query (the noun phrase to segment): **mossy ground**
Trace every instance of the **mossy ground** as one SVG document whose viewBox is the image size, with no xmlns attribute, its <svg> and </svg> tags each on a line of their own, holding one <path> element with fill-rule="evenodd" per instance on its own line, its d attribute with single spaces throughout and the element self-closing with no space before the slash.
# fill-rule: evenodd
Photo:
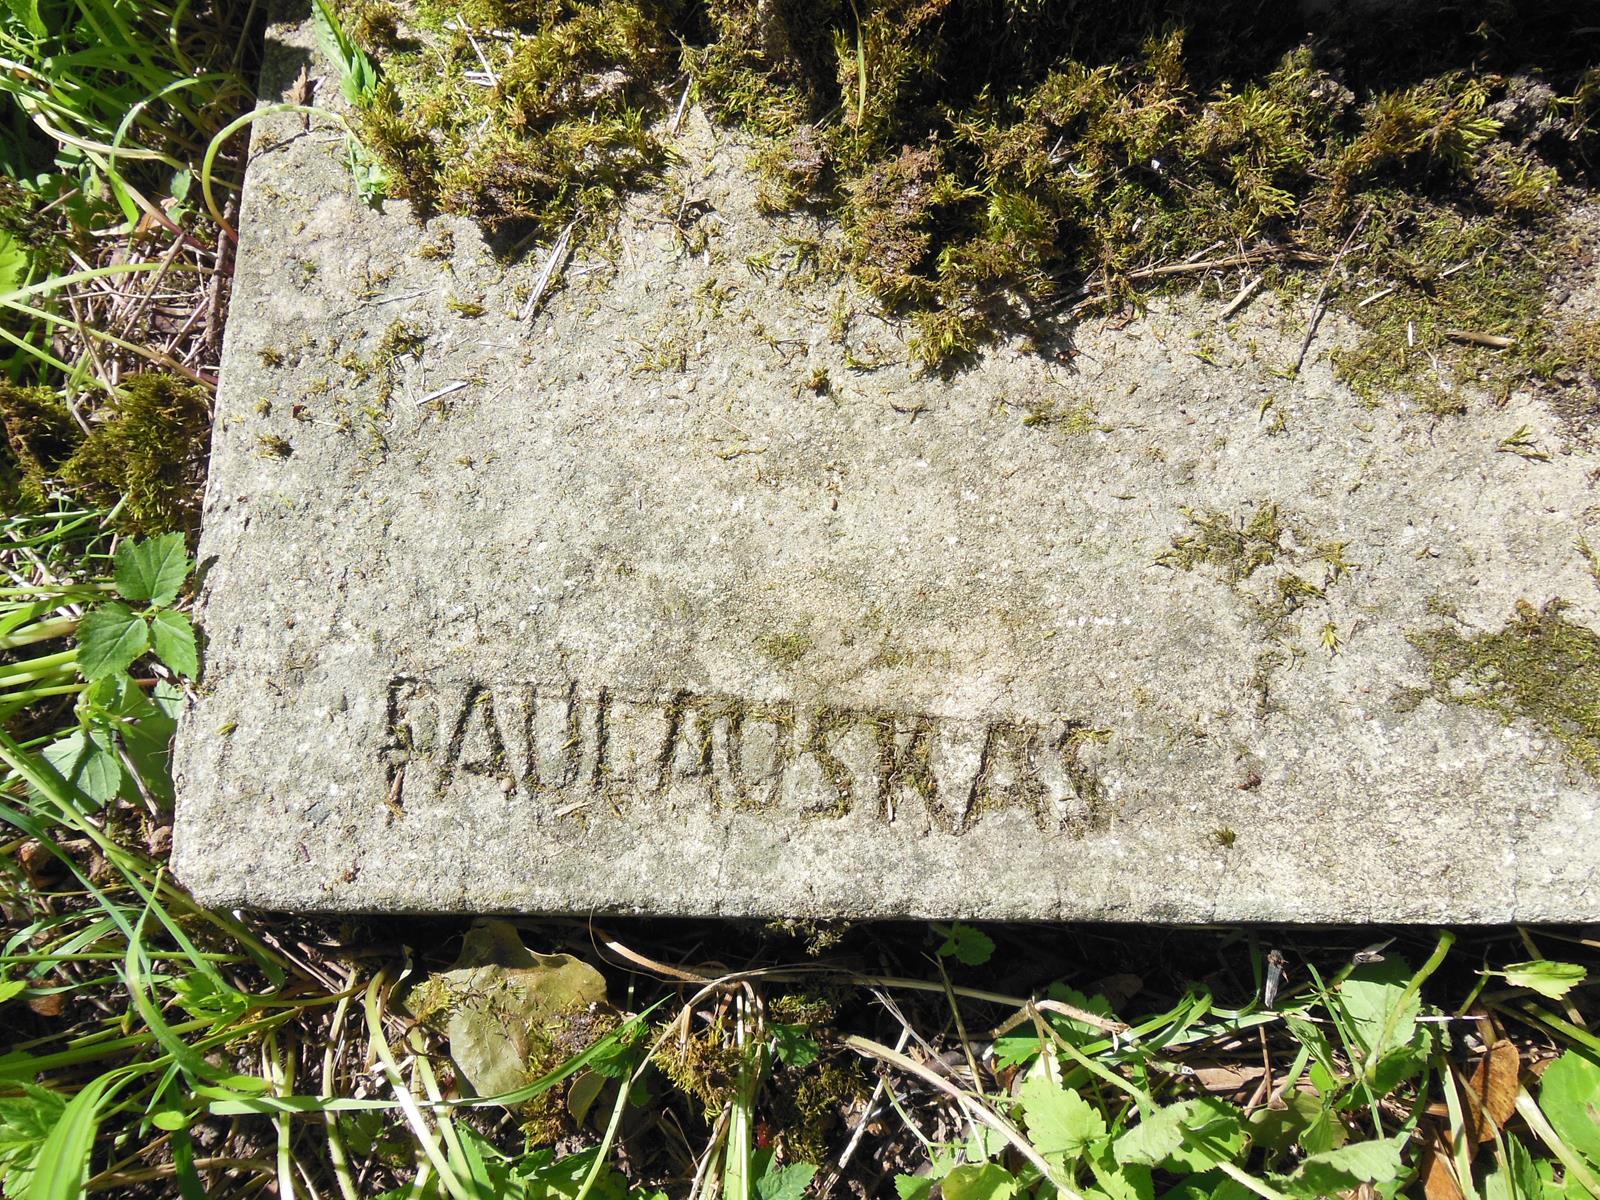
<svg viewBox="0 0 1600 1200">
<path fill-rule="evenodd" d="M 506 244 L 555 233 L 576 217 L 600 216 L 670 159 L 667 126 L 685 91 L 751 136 L 771 207 L 814 206 L 838 218 L 848 269 L 885 304 L 915 321 L 917 353 L 931 366 L 951 366 L 1004 330 L 1043 334 L 1060 311 L 1128 305 L 1141 270 L 1240 250 L 1286 261 L 1352 250 L 1345 266 L 1361 283 L 1332 297 L 1370 332 L 1339 364 L 1350 384 L 1372 396 L 1399 390 L 1433 412 L 1459 408 L 1458 384 L 1475 381 L 1497 389 L 1534 374 L 1550 377 L 1568 355 L 1562 337 L 1542 325 L 1542 229 L 1590 174 L 1600 75 L 1574 29 L 1579 5 L 1495 3 L 1469 16 L 1441 4 L 1323 18 L 1311 39 L 1296 6 L 1111 3 L 1072 6 L 1024 0 L 882 0 L 767 3 L 763 0 L 477 0 L 469 5 L 342 0 L 347 26 L 379 56 L 385 79 L 362 113 L 363 129 L 399 191 L 421 206 L 474 217 Z M 1455 334 L 1511 339 L 1502 351 Z"/>
<path fill-rule="evenodd" d="M 196 527 L 204 482 L 211 417 L 210 398 L 203 388 L 169 375 L 150 372 L 124 379 L 117 395 L 91 420 L 85 433 L 55 389 L 0 384 L 0 423 L 4 426 L 10 460 L 3 480 L 9 512 L 43 506 L 56 481 L 74 485 L 92 502 L 113 505 L 120 500 L 119 525 L 130 533 L 145 534 Z"/>
<path fill-rule="evenodd" d="M 1499 631 L 1466 635 L 1450 627 L 1413 635 L 1413 643 L 1429 658 L 1433 680 L 1432 695 L 1440 701 L 1487 709 L 1507 720 L 1528 719 L 1562 742 L 1572 760 L 1593 775 L 1600 776 L 1600 635 L 1563 617 L 1561 602 L 1555 601 L 1537 609 L 1525 601 L 1518 603 L 1514 617 Z"/>
</svg>

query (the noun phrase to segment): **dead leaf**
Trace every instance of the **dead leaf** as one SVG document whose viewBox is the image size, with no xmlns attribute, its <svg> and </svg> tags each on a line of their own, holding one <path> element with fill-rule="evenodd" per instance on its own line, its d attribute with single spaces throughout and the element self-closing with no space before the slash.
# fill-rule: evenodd
<svg viewBox="0 0 1600 1200">
<path fill-rule="evenodd" d="M 26 1001 L 27 1007 L 35 1014 L 42 1017 L 53 1018 L 61 1016 L 65 1008 L 65 994 L 60 992 L 53 992 L 30 997 Z"/>
<path fill-rule="evenodd" d="M 1208 1093 L 1225 1095 L 1243 1091 L 1247 1086 L 1253 1088 L 1260 1082 L 1265 1070 L 1261 1065 L 1198 1065 L 1193 1068 L 1193 1079 Z"/>
<path fill-rule="evenodd" d="M 1467 1101 L 1465 1119 L 1468 1132 L 1479 1143 L 1491 1141 L 1515 1111 L 1519 1087 L 1521 1060 L 1517 1047 L 1509 1040 L 1503 1039 L 1494 1043 L 1479 1061 L 1464 1089 Z"/>
<path fill-rule="evenodd" d="M 1435 1129 L 1429 1136 L 1419 1167 L 1419 1174 L 1423 1180 L 1425 1200 L 1465 1200 L 1464 1194 L 1458 1183 L 1443 1136 Z"/>
<path fill-rule="evenodd" d="M 314 96 L 315 86 L 309 73 L 308 65 L 302 64 L 300 71 L 285 95 L 286 100 L 291 104 L 306 105 L 311 104 Z"/>
<path fill-rule="evenodd" d="M 543 955 L 526 948 L 515 926 L 503 920 L 479 919 L 465 937 L 457 962 L 450 969 L 431 975 L 405 998 L 406 1009 L 420 1022 L 445 1033 L 460 1077 L 480 1096 L 516 1090 L 581 1051 L 616 1024 L 617 1017 L 606 1001 L 606 981 L 593 967 L 566 954 Z"/>
</svg>

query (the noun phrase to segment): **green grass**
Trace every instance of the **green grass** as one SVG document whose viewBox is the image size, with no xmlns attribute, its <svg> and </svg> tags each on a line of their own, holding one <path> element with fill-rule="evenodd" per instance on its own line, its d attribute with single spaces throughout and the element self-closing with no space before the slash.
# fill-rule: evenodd
<svg viewBox="0 0 1600 1200">
<path fill-rule="evenodd" d="M 93 294 L 100 280 L 151 274 L 174 245 L 196 277 L 226 264 L 224 227 L 186 200 L 189 182 L 244 102 L 242 8 L 49 0 L 0 8 L 6 149 L 3 331 L 14 350 L 0 392 L 7 441 L 0 502 L 0 1191 L 8 1200 L 111 1196 L 574 1198 L 877 1196 L 1151 1198 L 1454 1195 L 1483 1200 L 1600 1198 L 1600 1057 L 1592 943 L 1569 931 L 1277 930 L 636 922 L 325 921 L 205 911 L 165 874 L 174 794 L 166 756 L 175 712 L 204 657 L 187 615 L 194 569 L 187 550 L 208 411 L 208 354 Z M 853 237 L 914 237 L 961 262 L 976 228 L 1032 238 L 1038 217 L 1016 190 L 982 200 L 941 190 L 949 168 L 893 147 L 897 121 L 922 119 L 916 75 L 945 52 L 899 8 L 821 5 L 780 44 L 751 41 L 747 8 L 711 7 L 724 53 L 698 61 L 705 83 L 787 147 L 795 197 L 829 186 L 819 155 L 855 154 Z M 1496 634 L 1425 633 L 1440 697 L 1545 722 L 1582 758 L 1593 750 L 1583 682 L 1594 639 L 1552 611 L 1526 611 Z M 1113 150 L 1208 113 L 1300 143 L 1244 85 L 1166 102 L 1176 55 L 1160 45 L 1097 78 L 1046 75 L 1029 86 L 1095 91 L 1118 79 L 1151 90 L 1152 113 L 1123 114 Z M 1469 160 L 1488 145 L 1459 84 L 1404 87 L 1367 122 L 1410 157 Z M 1190 513 L 1168 563 L 1243 581 L 1282 549 L 1280 516 L 1265 506 L 1242 514 Z M 1270 210 L 1276 180 L 1304 161 L 1241 151 L 1231 183 Z M 951 222 L 903 221 L 894 197 L 923 180 Z M 644 10 L 614 4 L 573 10 L 574 27 L 623 37 L 602 19 Z M 550 6 L 477 0 L 469 18 L 513 22 Z M 807 151 L 794 125 L 833 103 L 838 124 Z M 351 28 L 364 39 L 388 37 L 385 4 L 364 4 Z M 1337 162 L 1349 189 L 1375 162 L 1358 138 Z M 923 282 L 938 291 L 942 269 L 912 257 L 883 261 Z M 762 649 L 777 661 L 802 658 L 805 638 L 791 632 Z M 1348 565 L 1333 543 L 1317 552 L 1328 585 Z M 407 354 L 408 331 L 397 325 L 379 359 Z M 346 45 L 353 93 L 373 83 Z M 1023 30 L 1046 9 L 1002 5 Z M 599 68 L 633 52 L 601 38 Z M 1073 414 L 1038 413 L 1024 423 L 1071 425 Z"/>
</svg>

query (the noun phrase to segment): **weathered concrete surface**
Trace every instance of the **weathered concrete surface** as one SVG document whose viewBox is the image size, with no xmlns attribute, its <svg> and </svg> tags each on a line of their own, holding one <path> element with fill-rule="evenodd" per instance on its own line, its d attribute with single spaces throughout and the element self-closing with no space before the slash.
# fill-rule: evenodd
<svg viewBox="0 0 1600 1200">
<path fill-rule="evenodd" d="M 1431 698 L 1416 630 L 1499 630 L 1521 601 L 1567 600 L 1569 620 L 1600 627 L 1600 596 L 1574 541 L 1600 541 L 1589 454 L 1528 397 L 1437 422 L 1396 403 L 1369 408 L 1333 380 L 1327 352 L 1350 334 L 1329 318 L 1298 381 L 1288 381 L 1306 309 L 1265 295 L 1224 324 L 1220 299 L 1163 303 L 1126 329 L 1091 322 L 1071 348 L 1004 348 L 947 382 L 909 371 L 901 335 L 842 285 L 795 269 L 778 236 L 817 236 L 758 217 L 736 145 L 691 113 L 671 193 L 634 201 L 608 254 L 579 253 L 541 313 L 522 316 L 542 257 L 502 270 L 464 222 L 416 227 L 401 204 L 376 213 L 352 195 L 338 138 L 270 121 L 250 176 L 204 533 L 206 676 L 180 736 L 176 872 L 204 901 L 281 908 L 1220 920 L 1548 920 L 1600 918 L 1599 788 L 1544 728 Z M 1192 510 L 1246 520 L 1271 504 L 1283 524 L 1273 562 L 1234 582 L 1218 567 L 1162 564 Z M 387 370 L 371 361 L 397 321 L 423 340 Z M 1522 424 L 1551 461 L 1496 450 Z M 1295 609 L 1279 602 L 1291 575 L 1324 591 Z"/>
</svg>

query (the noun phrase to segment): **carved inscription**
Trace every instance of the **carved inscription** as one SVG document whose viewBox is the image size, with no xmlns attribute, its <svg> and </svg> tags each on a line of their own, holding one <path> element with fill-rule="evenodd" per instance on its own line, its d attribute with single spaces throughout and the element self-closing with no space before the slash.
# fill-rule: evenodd
<svg viewBox="0 0 1600 1200">
<path fill-rule="evenodd" d="M 598 814 L 643 815 L 667 804 L 702 804 L 718 811 L 773 812 L 809 819 L 836 819 L 855 814 L 955 836 L 968 832 L 990 815 L 1009 810 L 1025 814 L 1041 832 L 1079 837 L 1107 829 L 1111 808 L 1102 782 L 1084 759 L 1087 745 L 1106 740 L 1110 733 L 1079 722 L 979 721 L 830 706 L 808 707 L 686 692 L 655 696 L 574 684 L 442 682 L 397 676 L 389 684 L 382 751 L 390 809 L 399 817 L 417 803 L 444 803 L 459 786 L 488 786 L 539 805 L 540 818 L 582 824 Z"/>
</svg>

